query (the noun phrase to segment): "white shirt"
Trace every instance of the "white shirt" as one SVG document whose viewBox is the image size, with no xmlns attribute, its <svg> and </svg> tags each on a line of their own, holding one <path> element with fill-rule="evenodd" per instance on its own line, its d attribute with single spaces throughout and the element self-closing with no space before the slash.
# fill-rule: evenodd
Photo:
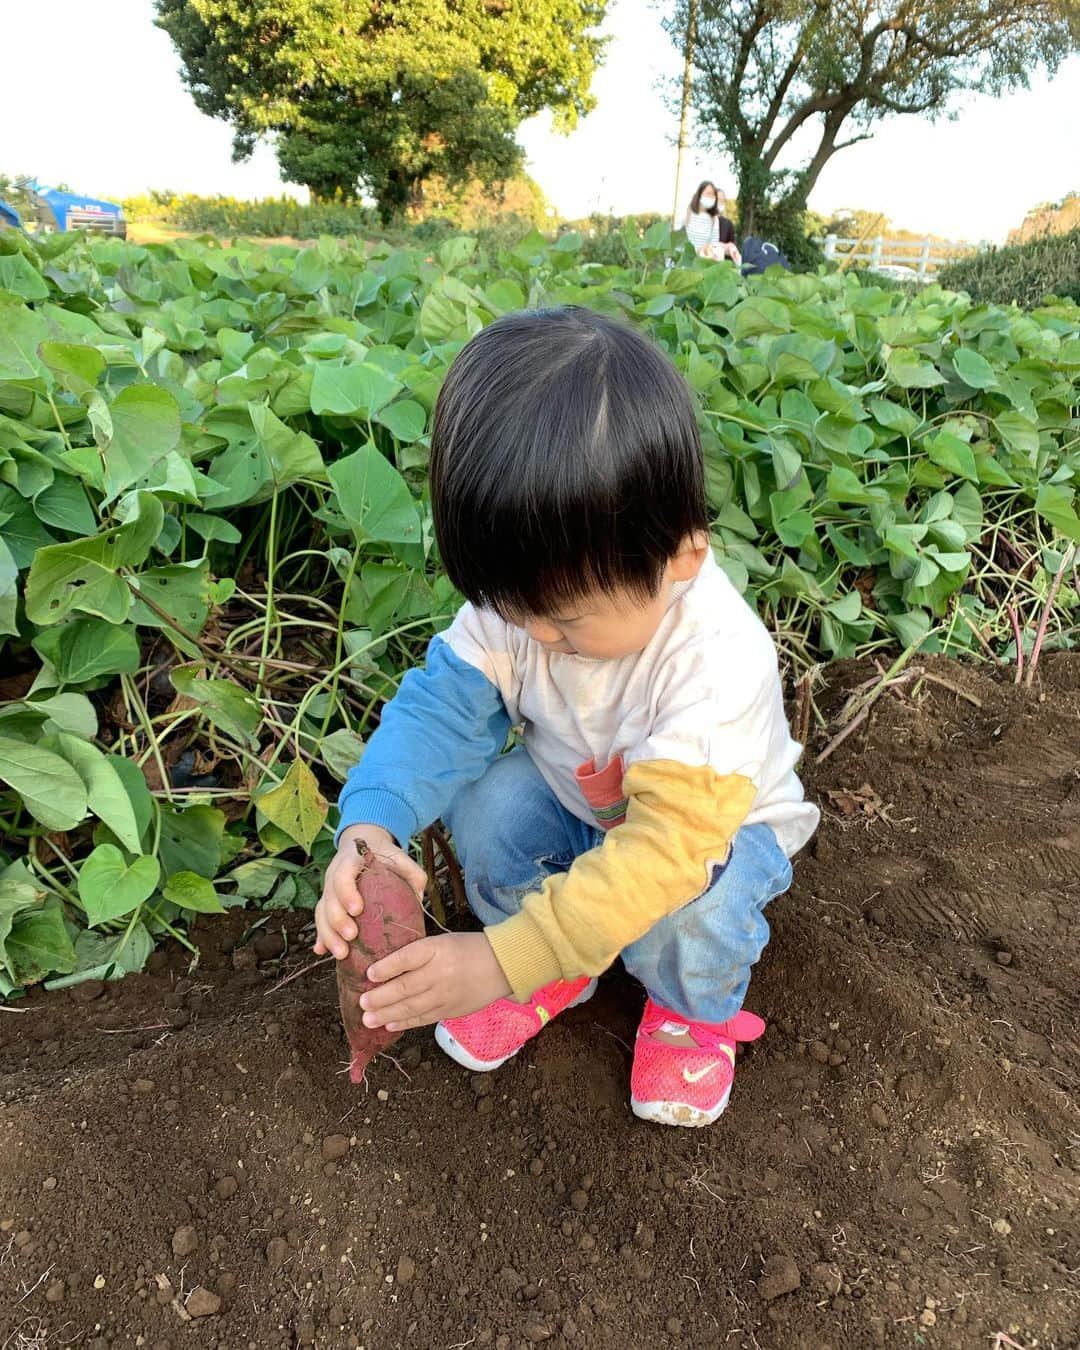
<svg viewBox="0 0 1080 1350">
<path fill-rule="evenodd" d="M 695 580 L 675 586 L 668 611 L 645 650 L 614 661 L 551 652 L 493 612 L 465 605 L 442 637 L 458 657 L 482 672 L 500 693 L 513 726 L 524 724 L 524 746 L 558 799 L 573 815 L 594 824 L 575 775 L 590 760 L 599 770 L 621 758 L 627 768 L 639 761 L 664 760 L 711 768 L 719 775 L 741 774 L 752 781 L 757 791 L 745 823 L 768 823 L 789 857 L 809 840 L 819 820 L 818 808 L 806 801 L 795 767 L 802 749 L 790 734 L 772 639 L 756 612 L 744 601 L 710 553 Z"/>
</svg>

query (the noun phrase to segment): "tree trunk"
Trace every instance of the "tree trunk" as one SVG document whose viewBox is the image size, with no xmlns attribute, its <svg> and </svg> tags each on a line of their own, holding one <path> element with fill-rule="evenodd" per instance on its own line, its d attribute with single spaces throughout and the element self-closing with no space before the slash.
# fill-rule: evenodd
<svg viewBox="0 0 1080 1350">
<path fill-rule="evenodd" d="M 675 179 L 674 198 L 672 217 L 674 228 L 680 228 L 681 182 L 684 155 L 686 147 L 688 116 L 692 84 L 693 52 L 696 40 L 697 12 L 697 0 L 688 0 L 688 16 L 684 50 L 684 65 Z"/>
</svg>

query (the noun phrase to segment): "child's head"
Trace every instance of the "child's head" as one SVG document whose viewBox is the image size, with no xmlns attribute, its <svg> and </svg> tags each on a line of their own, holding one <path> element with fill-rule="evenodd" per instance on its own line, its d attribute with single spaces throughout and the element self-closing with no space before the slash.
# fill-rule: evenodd
<svg viewBox="0 0 1080 1350">
<path fill-rule="evenodd" d="M 695 576 L 707 549 L 707 520 L 700 444 L 690 390 L 666 356 L 646 338 L 623 324 L 579 307 L 506 315 L 474 337 L 456 357 L 437 400 L 432 441 L 431 479 L 435 528 L 445 567 L 456 586 L 471 602 L 491 607 L 552 649 L 605 659 L 643 649 L 664 617 L 672 583 Z"/>
</svg>

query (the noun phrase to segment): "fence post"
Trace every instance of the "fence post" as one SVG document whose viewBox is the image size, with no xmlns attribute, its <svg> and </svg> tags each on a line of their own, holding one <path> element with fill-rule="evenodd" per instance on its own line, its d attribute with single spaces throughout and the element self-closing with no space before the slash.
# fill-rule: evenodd
<svg viewBox="0 0 1080 1350">
<path fill-rule="evenodd" d="M 872 270 L 880 267 L 882 256 L 883 240 L 882 235 L 877 235 L 873 242 L 872 252 L 870 265 Z"/>
<path fill-rule="evenodd" d="M 921 281 L 926 281 L 929 269 L 931 242 L 929 238 L 923 241 L 918 270 L 918 276 Z"/>
<path fill-rule="evenodd" d="M 837 236 L 834 232 L 826 235 L 824 242 L 824 254 L 825 260 L 831 262 L 835 260 L 836 254 Z"/>
</svg>

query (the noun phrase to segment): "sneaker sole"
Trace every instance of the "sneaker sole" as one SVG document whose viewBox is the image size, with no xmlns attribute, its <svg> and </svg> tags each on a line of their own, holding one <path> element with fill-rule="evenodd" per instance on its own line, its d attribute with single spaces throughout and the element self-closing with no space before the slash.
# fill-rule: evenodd
<svg viewBox="0 0 1080 1350">
<path fill-rule="evenodd" d="M 634 1115 L 641 1119 L 654 1123 L 680 1127 L 698 1128 L 714 1123 L 727 1107 L 730 1096 L 730 1087 L 717 1106 L 707 1111 L 681 1103 L 662 1101 L 650 1101 L 642 1102 L 631 1096 L 631 1105 Z"/>
<path fill-rule="evenodd" d="M 492 1060 L 482 1060 L 474 1056 L 448 1031 L 443 1023 L 436 1023 L 434 1034 L 436 1042 L 446 1055 L 459 1064 L 473 1072 L 490 1072 L 500 1067 L 516 1054 L 516 1050 L 505 1056 Z M 595 993 L 598 981 L 593 977 L 581 992 L 563 1011 L 587 1002 Z"/>
</svg>

